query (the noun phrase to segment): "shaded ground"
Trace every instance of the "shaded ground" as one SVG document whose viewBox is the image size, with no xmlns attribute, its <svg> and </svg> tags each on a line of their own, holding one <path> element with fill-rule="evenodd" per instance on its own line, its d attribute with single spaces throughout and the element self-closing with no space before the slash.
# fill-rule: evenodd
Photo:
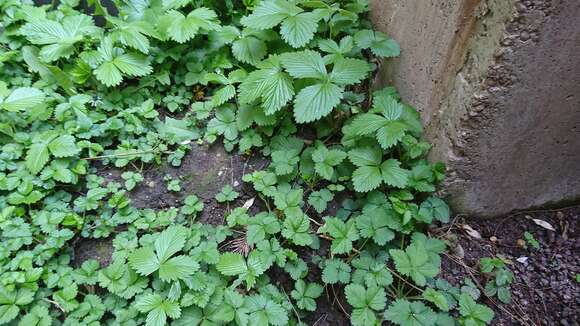
<svg viewBox="0 0 580 326">
<path fill-rule="evenodd" d="M 467 221 L 472 228 L 481 234 L 481 239 L 474 238 L 463 231 L 461 226 L 464 221 L 457 219 L 450 232 L 458 236 L 458 246 L 443 257 L 442 276 L 457 285 L 463 278 L 473 276 L 484 287 L 486 278 L 478 273 L 478 262 L 480 258 L 501 255 L 512 263 L 508 267 L 516 274 L 512 287 L 512 303 L 507 305 L 499 304 L 497 299 L 487 301 L 497 314 L 491 325 L 580 325 L 580 283 L 575 279 L 580 270 L 580 240 L 579 236 L 580 206 L 566 209 L 513 214 L 504 218 L 489 220 L 471 220 Z M 529 244 L 527 249 L 522 247 L 525 231 L 532 234 L 540 245 L 540 249 L 534 249 Z M 532 219 L 538 219 L 549 223 L 556 231 L 551 231 L 535 223 Z"/>
<path fill-rule="evenodd" d="M 136 187 L 129 195 L 133 205 L 138 208 L 165 209 L 171 207 L 180 207 L 183 203 L 183 199 L 192 194 L 198 196 L 204 203 L 204 209 L 197 221 L 216 225 L 222 224 L 227 205 L 218 203 L 214 198 L 225 185 L 231 185 L 240 195 L 235 204 L 242 203 L 254 195 L 251 185 L 243 185 L 242 176 L 253 171 L 265 168 L 269 161 L 258 155 L 244 156 L 234 153 L 227 153 L 220 144 L 209 147 L 191 144 L 191 149 L 182 160 L 181 166 L 175 167 L 168 164 L 160 167 L 152 165 L 145 168 L 142 174 L 145 180 Z M 110 181 L 122 182 L 121 175 L 125 170 L 107 168 L 98 173 Z M 163 179 L 168 175 L 175 180 L 180 180 L 181 192 L 167 191 L 167 181 Z"/>
</svg>

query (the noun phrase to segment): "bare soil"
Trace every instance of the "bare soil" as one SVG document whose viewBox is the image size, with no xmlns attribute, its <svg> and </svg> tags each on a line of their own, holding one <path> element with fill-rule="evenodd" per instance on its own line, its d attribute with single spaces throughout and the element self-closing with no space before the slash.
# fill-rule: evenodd
<svg viewBox="0 0 580 326">
<path fill-rule="evenodd" d="M 483 257 L 501 256 L 510 262 L 509 268 L 516 274 L 512 286 L 512 303 L 502 305 L 497 298 L 483 300 L 494 309 L 496 316 L 492 324 L 500 326 L 507 325 L 551 325 L 578 326 L 580 321 L 580 285 L 575 276 L 580 273 L 580 239 L 578 234 L 580 225 L 580 207 L 572 207 L 566 209 L 516 213 L 502 218 L 486 220 L 471 219 L 467 220 L 457 219 L 449 233 L 457 236 L 457 245 L 442 257 L 442 277 L 457 285 L 466 277 L 472 278 L 484 287 L 487 276 L 479 274 L 478 260 Z M 541 246 L 538 250 L 527 244 L 527 248 L 522 247 L 525 232 L 531 233 Z M 481 234 L 481 239 L 468 235 L 460 225 L 466 223 Z M 556 231 L 551 231 L 535 223 L 533 219 L 548 222 Z"/>
<path fill-rule="evenodd" d="M 228 205 L 219 203 L 214 199 L 224 186 L 230 185 L 241 195 L 231 206 L 236 207 L 254 195 L 251 185 L 243 185 L 242 176 L 253 171 L 263 169 L 270 163 L 260 155 L 240 155 L 236 153 L 227 153 L 221 145 L 214 145 L 209 147 L 192 144 L 190 150 L 182 160 L 181 166 L 175 167 L 168 164 L 161 166 L 152 165 L 145 168 L 142 173 L 144 180 L 129 195 L 133 205 L 138 208 L 164 209 L 181 206 L 185 197 L 194 194 L 204 202 L 204 210 L 196 221 L 216 225 L 223 224 Z M 121 175 L 124 170 L 107 168 L 101 170 L 99 174 L 109 181 L 122 182 Z M 180 180 L 181 192 L 167 191 L 167 183 L 164 179 L 168 174 L 172 179 Z"/>
</svg>

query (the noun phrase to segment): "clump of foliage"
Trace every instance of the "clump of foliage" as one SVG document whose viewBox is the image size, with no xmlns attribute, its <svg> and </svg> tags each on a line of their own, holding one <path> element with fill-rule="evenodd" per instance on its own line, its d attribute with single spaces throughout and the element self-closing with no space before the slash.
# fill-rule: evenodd
<svg viewBox="0 0 580 326">
<path fill-rule="evenodd" d="M 8 0 L 0 2 L 0 147 L 0 237 L 0 324 L 23 325 L 304 325 L 323 293 L 344 293 L 352 325 L 374 326 L 386 320 L 398 325 L 482 325 L 491 321 L 493 312 L 463 290 L 436 281 L 446 244 L 423 233 L 428 223 L 449 221 L 448 205 L 432 193 L 443 178 L 443 166 L 424 160 L 430 145 L 422 140 L 418 112 L 404 103 L 392 87 L 370 93 L 370 80 L 379 63 L 400 54 L 398 44 L 383 33 L 373 31 L 365 16 L 369 6 L 366 0 L 264 0 L 260 1 L 148 0 L 116 0 L 114 14 L 96 0 L 89 0 L 95 15 L 86 15 L 79 0 L 63 0 L 50 5 L 34 6 L 32 1 Z M 211 226 L 194 221 L 205 205 L 195 194 L 188 194 L 182 206 L 159 210 L 133 208 L 127 194 L 142 183 L 141 166 L 166 162 L 178 167 L 192 142 L 213 143 L 220 140 L 227 150 L 243 154 L 260 153 L 272 159 L 268 168 L 245 175 L 243 180 L 254 188 L 265 209 L 254 215 L 245 207 L 234 207 L 225 218 L 227 225 Z M 104 267 L 94 260 L 79 262 L 72 247 L 84 239 L 113 239 L 112 262 Z M 125 170 L 120 181 L 107 180 L 98 173 L 96 162 Z M 233 205 L 238 195 L 230 186 L 219 194 L 217 200 Z M 270 277 L 285 272 L 293 283 L 284 285 Z M 338 211 L 330 212 L 329 203 L 346 197 Z M 180 191 L 179 181 L 168 178 L 168 190 Z M 323 270 L 321 280 L 306 276 L 315 268 Z M 228 251 L 227 242 L 243 243 L 241 250 Z"/>
<path fill-rule="evenodd" d="M 485 286 L 485 294 L 490 297 L 495 296 L 503 303 L 511 303 L 511 292 L 510 287 L 514 276 L 512 271 L 508 268 L 506 262 L 499 257 L 486 257 L 480 259 L 480 264 L 481 272 L 490 276 L 490 278 Z"/>
</svg>

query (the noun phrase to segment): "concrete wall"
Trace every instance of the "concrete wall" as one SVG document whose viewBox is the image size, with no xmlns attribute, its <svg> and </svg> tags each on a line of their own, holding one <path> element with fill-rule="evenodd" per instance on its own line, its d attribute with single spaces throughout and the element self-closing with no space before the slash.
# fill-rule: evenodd
<svg viewBox="0 0 580 326">
<path fill-rule="evenodd" d="M 580 0 L 371 0 L 371 17 L 375 25 L 401 43 L 402 56 L 382 66 L 378 84 L 393 84 L 398 87 L 403 98 L 422 112 L 427 136 L 434 144 L 431 158 L 446 162 L 449 170 L 445 187 L 455 211 L 477 216 L 496 216 L 515 210 L 562 204 L 580 199 Z"/>
</svg>

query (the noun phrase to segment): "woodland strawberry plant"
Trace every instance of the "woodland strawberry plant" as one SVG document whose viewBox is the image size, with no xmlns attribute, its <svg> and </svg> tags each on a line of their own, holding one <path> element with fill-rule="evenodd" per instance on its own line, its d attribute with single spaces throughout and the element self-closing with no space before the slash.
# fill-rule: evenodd
<svg viewBox="0 0 580 326">
<path fill-rule="evenodd" d="M 367 0 L 221 0 L 114 0 L 113 12 L 96 0 L 88 0 L 93 14 L 88 16 L 78 0 L 65 0 L 38 7 L 28 0 L 4 0 L 0 2 L 0 232 L 0 324 L 27 325 L 307 325 L 322 296 L 334 296 L 353 325 L 485 325 L 493 319 L 493 311 L 476 302 L 480 292 L 469 285 L 457 288 L 438 278 L 445 242 L 425 234 L 427 224 L 449 220 L 449 208 L 434 194 L 445 167 L 424 160 L 430 145 L 422 140 L 419 113 L 402 101 L 394 88 L 371 91 L 371 78 L 379 65 L 400 54 L 398 43 L 374 29 L 366 19 Z M 158 210 L 134 208 L 127 193 L 143 184 L 142 166 L 166 163 L 179 167 L 191 143 L 222 143 L 228 151 L 268 157 L 271 163 L 262 170 L 246 174 L 242 179 L 254 188 L 262 211 L 252 215 L 246 206 L 235 204 L 238 193 L 228 185 L 215 197 L 227 209 L 224 225 L 205 225 L 194 220 L 205 207 L 195 193 L 188 193 L 181 206 Z M 95 259 L 73 264 L 73 244 L 90 239 L 112 239 L 112 262 L 101 265 Z M 122 182 L 107 181 L 97 173 L 96 163 L 123 169 Z M 167 179 L 170 191 L 182 191 L 178 179 Z M 276 277 L 282 273 L 292 282 L 281 283 Z M 234 251 L 224 244 L 234 241 L 239 244 Z M 332 203 L 339 203 L 339 209 L 329 209 Z"/>
</svg>

